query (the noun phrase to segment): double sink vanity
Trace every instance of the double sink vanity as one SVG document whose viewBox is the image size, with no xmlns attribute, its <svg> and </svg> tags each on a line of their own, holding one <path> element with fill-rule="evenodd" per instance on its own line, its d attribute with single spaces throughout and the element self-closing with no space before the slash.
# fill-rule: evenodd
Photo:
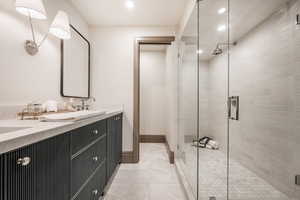
<svg viewBox="0 0 300 200">
<path fill-rule="evenodd" d="M 109 112 L 90 112 L 85 115 L 77 113 L 76 115 L 72 114 L 75 120 L 71 121 L 66 120 L 56 121 L 53 118 L 51 122 L 10 120 L 4 120 L 0 121 L 0 200 L 98 200 L 103 194 L 118 165 L 121 161 L 122 149 L 122 110 L 116 110 Z"/>
</svg>

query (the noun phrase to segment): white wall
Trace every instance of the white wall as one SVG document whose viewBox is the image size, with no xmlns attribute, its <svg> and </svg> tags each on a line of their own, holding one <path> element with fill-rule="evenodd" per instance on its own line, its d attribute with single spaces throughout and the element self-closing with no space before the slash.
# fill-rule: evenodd
<svg viewBox="0 0 300 200">
<path fill-rule="evenodd" d="M 96 27 L 92 27 L 90 30 L 91 45 L 93 46 L 92 51 L 92 95 L 96 97 L 97 100 L 95 106 L 97 108 L 107 107 L 119 105 L 123 105 L 124 111 L 123 136 L 123 151 L 132 151 L 133 135 L 133 69 L 134 41 L 135 37 L 142 36 L 165 36 L 174 35 L 175 28 L 171 27 Z"/>
<path fill-rule="evenodd" d="M 166 75 L 166 51 L 141 51 L 140 58 L 140 135 L 166 135 L 166 122 L 167 118 L 166 111 L 166 83 L 165 79 Z"/>
<path fill-rule="evenodd" d="M 50 99 L 61 100 L 60 93 L 60 40 L 51 35 L 40 48 L 40 52 L 35 56 L 31 56 L 26 53 L 24 49 L 24 41 L 31 38 L 31 33 L 29 27 L 28 18 L 16 12 L 14 5 L 15 0 L 6 0 L 0 2 L 0 39 L 1 43 L 0 48 L 0 89 L 1 93 L 0 98 L 0 105 L 23 105 L 33 101 L 43 101 Z M 88 36 L 88 25 L 68 1 L 64 0 L 43 0 L 48 14 L 48 20 L 34 20 L 34 26 L 37 31 L 37 38 L 41 40 L 42 34 L 46 33 L 51 22 L 59 9 L 66 11 L 70 18 L 71 23 L 81 31 L 86 36 Z"/>
</svg>

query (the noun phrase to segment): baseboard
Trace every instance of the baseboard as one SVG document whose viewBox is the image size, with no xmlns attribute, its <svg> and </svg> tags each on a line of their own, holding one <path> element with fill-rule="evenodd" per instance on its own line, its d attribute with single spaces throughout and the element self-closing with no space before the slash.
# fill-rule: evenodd
<svg viewBox="0 0 300 200">
<path fill-rule="evenodd" d="M 122 163 L 136 163 L 134 160 L 133 152 L 131 151 L 126 151 L 128 152 L 123 152 L 122 155 Z"/>
<path fill-rule="evenodd" d="M 174 152 L 172 151 L 171 150 L 170 146 L 167 140 L 166 140 L 165 144 L 166 146 L 169 159 L 170 164 L 174 164 Z"/>
<path fill-rule="evenodd" d="M 165 135 L 140 135 L 140 143 L 164 143 L 166 142 L 166 138 Z"/>
</svg>

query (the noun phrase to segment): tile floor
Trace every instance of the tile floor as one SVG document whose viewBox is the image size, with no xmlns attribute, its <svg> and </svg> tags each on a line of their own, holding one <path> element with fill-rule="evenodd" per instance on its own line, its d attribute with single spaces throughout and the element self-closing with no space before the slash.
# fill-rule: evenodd
<svg viewBox="0 0 300 200">
<path fill-rule="evenodd" d="M 245 167 L 235 160 L 230 159 L 229 198 L 231 200 L 293 200 L 279 191 L 267 182 Z M 222 152 L 217 150 L 199 149 L 199 200 L 207 200 L 213 196 L 217 198 L 217 200 L 227 200 L 227 161 L 226 155 Z M 194 192 L 197 188 L 196 183 L 196 170 L 192 170 L 197 168 L 197 149 L 190 144 L 186 144 L 185 149 L 185 175 L 194 187 Z"/>
<path fill-rule="evenodd" d="M 169 164 L 166 148 L 164 144 L 150 144 L 141 144 L 140 163 L 136 164 L 122 164 L 114 179 L 112 184 L 104 199 L 105 200 L 186 200 L 185 196 L 180 185 L 176 172 L 175 166 Z"/>
</svg>

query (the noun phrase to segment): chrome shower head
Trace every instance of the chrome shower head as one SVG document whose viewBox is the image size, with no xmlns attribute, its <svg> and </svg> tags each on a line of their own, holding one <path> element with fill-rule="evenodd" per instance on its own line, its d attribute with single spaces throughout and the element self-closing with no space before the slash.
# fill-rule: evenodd
<svg viewBox="0 0 300 200">
<path fill-rule="evenodd" d="M 216 56 L 221 54 L 223 53 L 223 49 L 221 49 L 225 46 L 233 46 L 237 45 L 237 42 L 233 42 L 235 43 L 218 43 L 216 47 L 213 51 L 212 55 Z"/>
<path fill-rule="evenodd" d="M 219 55 L 223 53 L 223 51 L 218 45 L 215 50 L 214 48 L 212 55 L 216 55 L 214 56 Z"/>
</svg>

